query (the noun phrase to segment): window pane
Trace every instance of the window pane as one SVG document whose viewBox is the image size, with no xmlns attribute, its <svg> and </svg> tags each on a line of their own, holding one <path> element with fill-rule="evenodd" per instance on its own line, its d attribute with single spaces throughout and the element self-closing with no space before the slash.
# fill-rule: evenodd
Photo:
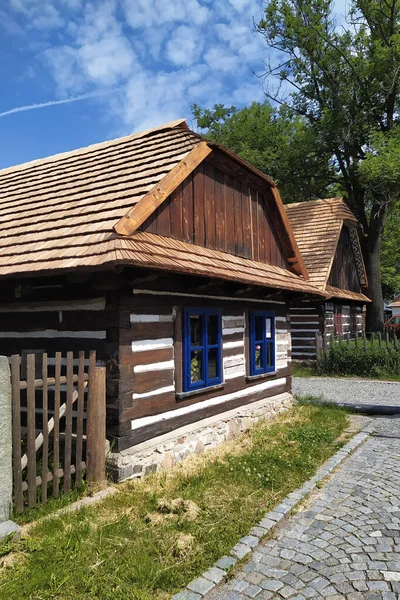
<svg viewBox="0 0 400 600">
<path fill-rule="evenodd" d="M 267 356 L 267 362 L 266 366 L 269 367 L 273 366 L 273 345 L 271 344 L 267 344 L 266 352 Z"/>
<path fill-rule="evenodd" d="M 202 349 L 198 351 L 191 351 L 191 382 L 192 384 L 202 380 L 203 353 Z"/>
<path fill-rule="evenodd" d="M 219 315 L 208 315 L 208 344 L 211 345 L 215 345 L 218 343 L 219 321 Z"/>
<path fill-rule="evenodd" d="M 190 332 L 191 346 L 203 346 L 203 337 L 202 339 L 203 331 L 203 316 L 199 315 L 190 315 Z"/>
<path fill-rule="evenodd" d="M 257 316 L 255 316 L 255 338 L 257 341 L 261 341 L 263 339 L 264 335 L 264 317 L 261 315 Z"/>
<path fill-rule="evenodd" d="M 263 364 L 262 363 L 262 347 L 260 344 L 256 344 L 255 347 L 255 368 L 257 369 L 262 368 Z"/>
<path fill-rule="evenodd" d="M 267 339 L 271 339 L 272 337 L 272 319 L 270 318 L 266 318 L 266 337 Z"/>
<path fill-rule="evenodd" d="M 208 379 L 213 379 L 219 377 L 219 350 L 216 348 L 208 350 Z"/>
</svg>

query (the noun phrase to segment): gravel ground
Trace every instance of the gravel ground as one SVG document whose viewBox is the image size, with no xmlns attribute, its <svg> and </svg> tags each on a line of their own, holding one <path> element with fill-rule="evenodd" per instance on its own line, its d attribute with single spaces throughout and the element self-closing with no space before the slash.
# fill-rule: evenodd
<svg viewBox="0 0 400 600">
<path fill-rule="evenodd" d="M 302 396 L 309 395 L 318 397 L 322 396 L 325 401 L 334 402 L 347 405 L 358 406 L 367 405 L 379 407 L 399 407 L 400 413 L 400 382 L 388 382 L 373 380 L 343 379 L 326 377 L 309 377 L 305 378 L 293 377 L 293 394 Z"/>
</svg>

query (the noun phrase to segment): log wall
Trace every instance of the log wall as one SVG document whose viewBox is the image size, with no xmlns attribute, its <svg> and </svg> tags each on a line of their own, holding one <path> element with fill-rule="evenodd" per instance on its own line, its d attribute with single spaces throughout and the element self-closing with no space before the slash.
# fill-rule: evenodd
<svg viewBox="0 0 400 600">
<path fill-rule="evenodd" d="M 345 336 L 347 333 L 354 335 L 355 331 L 361 334 L 364 330 L 364 322 L 362 309 L 362 305 L 354 303 L 348 304 L 335 300 L 324 304 L 316 302 L 298 302 L 290 308 L 293 359 L 303 361 L 316 360 L 316 334 L 318 331 L 322 335 L 338 334 L 339 332 L 335 327 L 335 319 L 334 315 L 335 311 L 341 311 L 342 332 Z"/>
<path fill-rule="evenodd" d="M 54 284 L 49 280 L 39 278 L 36 282 L 27 284 L 20 299 L 15 297 L 15 290 L 2 289 L 2 297 L 5 301 L 0 304 L 0 354 L 9 357 L 14 354 L 20 354 L 22 359 L 21 376 L 26 377 L 26 355 L 33 353 L 37 355 L 36 376 L 41 378 L 41 355 L 47 353 L 50 376 L 55 368 L 55 352 L 62 352 L 64 357 L 68 351 L 74 353 L 74 366 L 78 366 L 80 350 L 85 352 L 85 366 L 89 366 L 89 351 L 94 350 L 97 356 L 97 365 L 107 365 L 107 414 L 108 426 L 112 431 L 118 427 L 118 385 L 119 380 L 117 367 L 119 343 L 119 295 L 116 291 L 100 293 L 90 289 L 88 284 L 80 285 L 61 280 Z M 62 360 L 62 368 L 66 368 L 66 359 Z"/>
<path fill-rule="evenodd" d="M 209 296 L 143 291 L 134 288 L 134 294 L 121 298 L 121 323 L 125 324 L 120 329 L 120 421 L 119 434 L 115 437 L 116 450 L 122 450 L 177 428 L 243 405 L 291 390 L 291 354 L 290 327 L 287 303 L 282 297 L 279 301 L 257 302 L 213 298 Z M 182 393 L 182 311 L 184 307 L 202 308 L 214 307 L 222 310 L 223 384 L 194 392 Z M 247 313 L 250 308 L 274 311 L 276 320 L 276 373 L 249 378 L 247 366 Z"/>
</svg>

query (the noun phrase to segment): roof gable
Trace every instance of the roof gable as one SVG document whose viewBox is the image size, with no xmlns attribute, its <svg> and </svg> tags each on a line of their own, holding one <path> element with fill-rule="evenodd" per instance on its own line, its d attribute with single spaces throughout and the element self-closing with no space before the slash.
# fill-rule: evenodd
<svg viewBox="0 0 400 600">
<path fill-rule="evenodd" d="M 354 215 L 345 203 L 342 198 L 333 198 L 320 200 L 284 205 L 293 228 L 296 239 L 310 277 L 310 281 L 320 289 L 325 291 L 331 271 L 343 227 L 347 226 L 349 232 L 356 266 L 361 285 L 366 287 L 367 283 L 365 268 L 363 261 L 356 227 L 358 223 Z"/>
<path fill-rule="evenodd" d="M 143 264 L 137 253 L 147 254 L 150 245 L 157 246 L 155 236 L 138 233 L 128 236 L 120 236 L 113 228 L 124 218 L 138 212 L 135 208 L 147 204 L 150 196 L 154 201 L 142 214 L 141 218 L 157 205 L 187 171 L 191 171 L 212 151 L 222 153 L 236 164 L 235 168 L 241 176 L 250 173 L 271 191 L 275 221 L 280 223 L 284 238 L 286 257 L 295 273 L 303 275 L 303 280 L 297 278 L 299 285 L 293 283 L 293 275 L 284 269 L 280 269 L 280 277 L 288 276 L 288 289 L 306 289 L 311 292 L 316 289 L 303 283 L 308 276 L 275 184 L 263 174 L 229 151 L 204 140 L 186 127 L 185 121 L 180 120 L 143 132 L 6 169 L 0 171 L 0 276 L 39 272 L 50 273 L 61 269 L 94 268 L 117 263 Z M 160 254 L 151 263 L 162 269 Z M 233 265 L 236 257 L 230 257 L 226 252 L 224 260 Z M 210 276 L 218 275 L 209 271 Z M 164 252 L 164 262 L 168 262 Z"/>
</svg>

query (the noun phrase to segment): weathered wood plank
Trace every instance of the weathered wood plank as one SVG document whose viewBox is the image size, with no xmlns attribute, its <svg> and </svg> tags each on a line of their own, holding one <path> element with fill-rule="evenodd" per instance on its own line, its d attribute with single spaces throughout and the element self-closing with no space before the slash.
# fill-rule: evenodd
<svg viewBox="0 0 400 600">
<path fill-rule="evenodd" d="M 60 465 L 59 463 L 60 457 L 60 426 L 59 422 L 60 416 L 60 395 L 61 363 L 62 357 L 61 352 L 57 352 L 55 356 L 56 361 L 55 368 L 55 382 L 54 405 L 54 423 L 53 446 L 53 497 L 58 499 L 59 493 L 59 478 L 58 473 Z"/>
<path fill-rule="evenodd" d="M 84 365 L 85 355 L 82 350 L 79 354 L 78 381 L 77 419 L 76 442 L 76 457 L 75 461 L 76 469 L 76 477 L 75 481 L 77 489 L 80 489 L 82 485 L 82 467 L 83 445 L 83 435 L 84 413 L 84 388 L 85 384 L 84 371 L 85 367 Z"/>
<path fill-rule="evenodd" d="M 88 400 L 87 447 L 87 477 L 88 481 L 103 481 L 105 478 L 105 451 L 106 429 L 106 371 L 105 367 L 95 367 L 95 361 L 91 356 L 90 379 L 90 383 Z"/>
<path fill-rule="evenodd" d="M 193 174 L 193 194 L 194 216 L 194 243 L 201 246 L 205 246 L 205 219 L 204 196 L 204 174 L 202 165 L 200 165 Z"/>
<path fill-rule="evenodd" d="M 191 174 L 183 183 L 182 196 L 182 200 L 183 208 L 182 206 L 183 218 L 183 235 L 182 237 L 183 241 L 191 243 L 193 242 L 194 225 L 193 214 L 193 178 Z"/>
<path fill-rule="evenodd" d="M 43 435 L 42 458 L 42 484 L 41 497 L 43 503 L 47 501 L 47 484 L 48 462 L 49 441 L 48 420 L 48 385 L 47 381 L 48 367 L 48 360 L 47 353 L 44 353 L 42 359 L 42 378 L 43 382 L 42 395 L 42 403 Z"/>
<path fill-rule="evenodd" d="M 215 249 L 216 247 L 216 230 L 215 207 L 215 195 L 214 188 L 215 184 L 214 179 L 214 167 L 208 163 L 204 163 L 204 202 L 205 224 L 205 245 L 210 248 Z"/>
<path fill-rule="evenodd" d="M 73 352 L 67 352 L 67 381 L 66 404 L 65 444 L 64 467 L 65 472 L 63 485 L 64 489 L 64 493 L 69 494 L 71 487 L 71 482 L 70 469 L 72 461 L 72 416 L 73 394 Z"/>
<path fill-rule="evenodd" d="M 136 230 L 188 176 L 211 152 L 206 142 L 200 142 L 188 155 L 186 158 L 179 162 L 177 166 L 170 170 L 154 188 L 147 194 L 116 224 L 114 228 L 117 233 L 121 235 L 132 235 Z"/>
<path fill-rule="evenodd" d="M 28 507 L 31 508 L 36 505 L 36 459 L 35 440 L 36 436 L 35 417 L 35 389 L 34 385 L 35 375 L 35 354 L 28 354 L 27 357 L 27 453 L 28 459 L 27 472 L 28 494 Z"/>
<path fill-rule="evenodd" d="M 171 225 L 171 237 L 178 239 L 183 239 L 183 211 L 182 192 L 183 188 L 182 183 L 171 195 L 170 207 Z"/>
</svg>

